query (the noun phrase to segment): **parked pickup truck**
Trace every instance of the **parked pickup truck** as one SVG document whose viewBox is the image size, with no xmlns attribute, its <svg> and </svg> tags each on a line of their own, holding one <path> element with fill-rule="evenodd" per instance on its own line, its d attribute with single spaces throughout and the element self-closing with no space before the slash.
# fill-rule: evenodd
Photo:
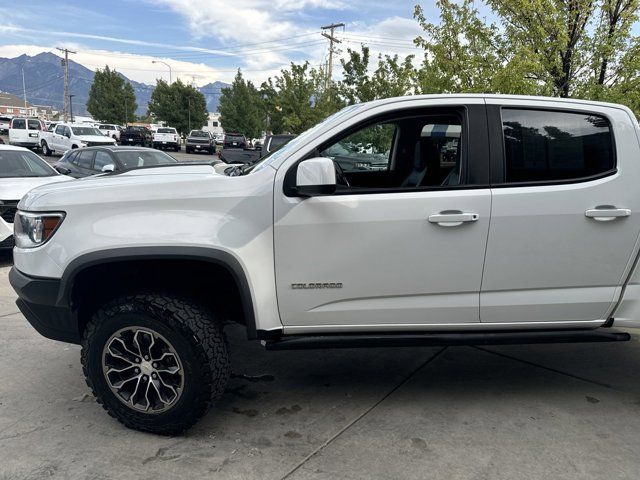
<svg viewBox="0 0 640 480">
<path fill-rule="evenodd" d="M 249 338 L 260 340 L 268 350 L 353 347 L 624 341 L 631 337 L 614 327 L 640 327 L 640 189 L 640 129 L 632 111 L 620 105 L 536 97 L 465 95 L 435 95 L 387 99 L 346 107 L 251 167 L 218 165 L 203 172 L 181 165 L 106 175 L 34 189 L 20 201 L 14 227 L 16 246 L 10 280 L 19 297 L 17 304 L 29 323 L 47 338 L 82 344 L 82 363 L 88 383 L 103 408 L 128 427 L 159 433 L 178 433 L 195 423 L 225 389 L 230 373 L 229 347 L 222 326 L 230 320 L 245 326 Z M 352 145 L 370 145 L 388 154 L 386 169 L 347 171 L 328 155 L 338 145 L 358 156 Z"/>
<path fill-rule="evenodd" d="M 127 126 L 120 134 L 120 145 L 136 145 L 144 147 L 148 147 L 152 146 L 153 138 L 153 132 L 148 128 L 144 126 Z"/>
<path fill-rule="evenodd" d="M 220 160 L 228 164 L 241 164 L 250 165 L 256 162 L 261 158 L 271 153 L 284 145 L 296 136 L 285 134 L 279 135 L 271 135 L 266 137 L 263 145 L 257 148 L 237 148 L 227 147 L 222 149 L 219 155 Z"/>
<path fill-rule="evenodd" d="M 120 139 L 121 131 L 124 129 L 120 125 L 112 124 L 101 124 L 97 127 L 104 135 L 112 138 L 117 141 L 121 140 Z"/>
<path fill-rule="evenodd" d="M 181 143 L 181 139 L 176 129 L 171 127 L 159 127 L 153 134 L 153 148 L 165 149 L 170 148 L 177 152 L 180 150 Z"/>
<path fill-rule="evenodd" d="M 58 152 L 62 153 L 68 150 L 90 146 L 102 146 L 115 145 L 116 141 L 102 134 L 97 128 L 80 124 L 64 123 L 59 123 L 51 130 L 43 130 L 39 132 L 38 141 L 44 155 L 49 156 L 54 152 Z"/>
</svg>

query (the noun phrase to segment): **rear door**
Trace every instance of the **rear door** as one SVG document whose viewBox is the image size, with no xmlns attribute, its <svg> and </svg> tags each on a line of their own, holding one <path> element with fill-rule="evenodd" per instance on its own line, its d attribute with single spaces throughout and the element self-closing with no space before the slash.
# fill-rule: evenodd
<svg viewBox="0 0 640 480">
<path fill-rule="evenodd" d="M 637 180 L 640 176 L 640 154 L 635 131 L 628 115 L 624 110 L 554 102 L 529 102 L 525 105 L 512 101 L 487 100 L 492 136 L 492 213 L 481 294 L 481 321 L 502 323 L 571 322 L 597 322 L 605 320 L 629 267 L 640 229 L 640 198 Z"/>
<path fill-rule="evenodd" d="M 12 119 L 9 132 L 9 137 L 10 143 L 14 144 L 24 143 L 27 138 L 27 130 L 26 119 Z"/>
<path fill-rule="evenodd" d="M 94 169 L 94 161 L 95 151 L 89 150 L 81 149 L 78 153 L 74 160 L 74 164 L 76 164 L 80 177 L 89 176 L 97 173 Z"/>
</svg>

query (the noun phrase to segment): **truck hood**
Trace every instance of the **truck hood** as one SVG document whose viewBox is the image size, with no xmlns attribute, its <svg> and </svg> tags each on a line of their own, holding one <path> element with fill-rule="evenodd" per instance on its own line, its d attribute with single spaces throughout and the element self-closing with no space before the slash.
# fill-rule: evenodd
<svg viewBox="0 0 640 480">
<path fill-rule="evenodd" d="M 55 176 L 43 177 L 32 177 L 0 178 L 0 199 L 5 200 L 19 200 L 28 192 L 34 188 L 48 184 L 66 182 L 74 179 L 63 175 L 53 175 Z"/>
<path fill-rule="evenodd" d="M 150 198 L 169 190 L 177 190 L 188 189 L 189 185 L 204 180 L 217 179 L 220 183 L 233 178 L 217 173 L 213 166 L 207 164 L 189 165 L 180 164 L 174 166 L 143 168 L 121 173 L 96 175 L 63 184 L 45 185 L 31 191 L 21 200 L 19 208 L 28 210 L 36 205 L 38 209 L 52 207 L 60 203 L 64 203 L 73 198 L 77 201 L 86 195 L 95 196 L 103 196 L 117 202 L 124 195 L 132 198 L 146 196 Z"/>
</svg>

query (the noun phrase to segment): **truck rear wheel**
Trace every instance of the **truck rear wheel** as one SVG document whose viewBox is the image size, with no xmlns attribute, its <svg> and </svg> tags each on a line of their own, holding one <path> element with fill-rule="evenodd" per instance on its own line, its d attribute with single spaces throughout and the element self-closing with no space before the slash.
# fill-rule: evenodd
<svg viewBox="0 0 640 480">
<path fill-rule="evenodd" d="M 212 402 L 223 394 L 230 372 L 228 349 L 222 328 L 211 313 L 199 305 L 188 300 L 169 295 L 151 294 L 140 294 L 117 298 L 97 311 L 86 327 L 82 343 L 82 364 L 87 383 L 98 401 L 108 413 L 129 428 L 160 434 L 178 434 L 195 424 L 208 410 Z"/>
</svg>

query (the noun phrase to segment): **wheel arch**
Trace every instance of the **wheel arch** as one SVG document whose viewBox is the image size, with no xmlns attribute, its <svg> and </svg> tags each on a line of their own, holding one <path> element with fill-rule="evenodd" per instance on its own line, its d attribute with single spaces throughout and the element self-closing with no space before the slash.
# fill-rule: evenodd
<svg viewBox="0 0 640 480">
<path fill-rule="evenodd" d="M 252 296 L 246 273 L 237 258 L 230 253 L 223 250 L 204 247 L 168 247 L 128 247 L 103 250 L 81 255 L 69 263 L 62 276 L 60 286 L 57 304 L 61 306 L 67 305 L 78 314 L 78 303 L 74 295 L 78 290 L 77 280 L 82 279 L 83 275 L 98 267 L 125 268 L 129 265 L 147 262 L 182 262 L 190 264 L 207 265 L 221 269 L 228 274 L 233 281 L 238 292 L 241 311 L 249 340 L 257 338 L 256 322 Z M 78 327 L 81 334 L 84 322 L 78 315 Z"/>
</svg>

